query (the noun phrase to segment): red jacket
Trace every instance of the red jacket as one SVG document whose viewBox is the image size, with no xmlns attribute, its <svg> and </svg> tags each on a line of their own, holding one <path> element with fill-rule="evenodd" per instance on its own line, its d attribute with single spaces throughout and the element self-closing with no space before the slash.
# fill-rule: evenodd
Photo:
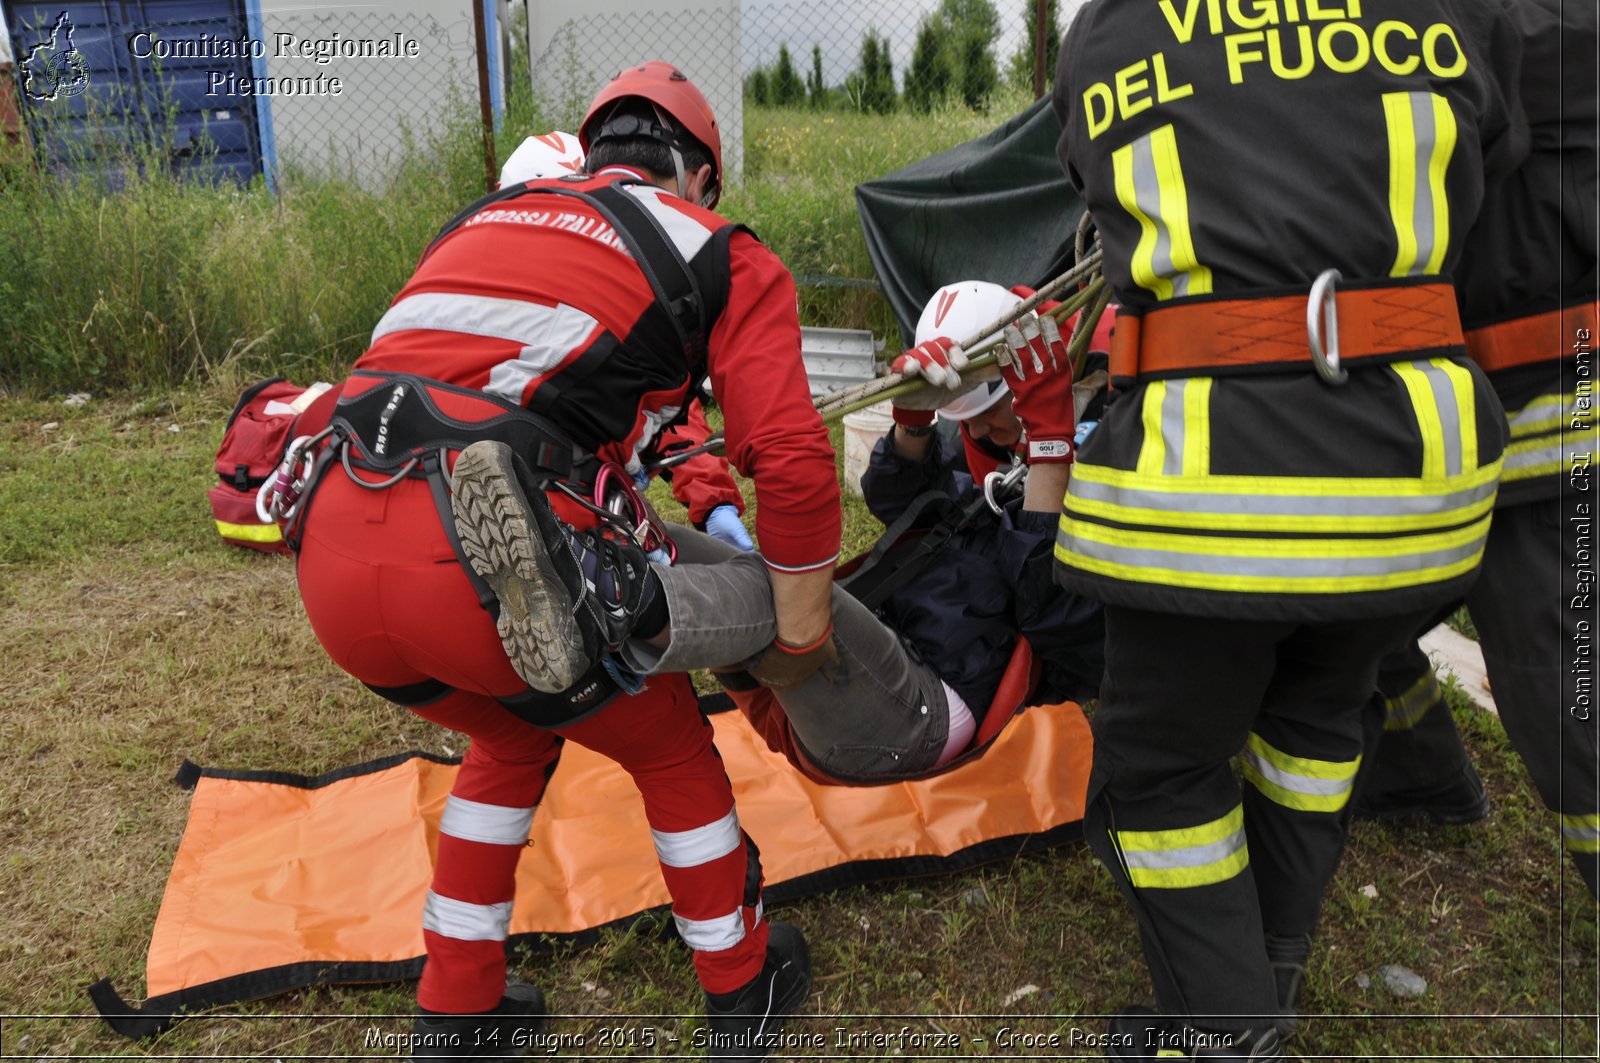
<svg viewBox="0 0 1600 1063">
<path fill-rule="evenodd" d="M 686 404 L 696 371 L 672 344 L 670 323 L 618 234 L 582 199 L 534 192 L 481 210 L 433 246 L 380 323 L 356 368 L 413 373 L 514 401 L 553 421 L 583 447 L 632 471 Z M 793 279 L 777 257 L 746 231 L 649 183 L 628 190 L 655 217 L 699 279 L 710 324 L 706 369 L 724 412 L 728 461 L 756 482 L 758 536 L 768 565 L 787 572 L 824 568 L 837 558 L 840 534 L 839 488 L 832 447 L 811 399 L 802 359 Z M 604 176 L 563 186 L 587 191 L 633 173 L 609 169 Z"/>
</svg>

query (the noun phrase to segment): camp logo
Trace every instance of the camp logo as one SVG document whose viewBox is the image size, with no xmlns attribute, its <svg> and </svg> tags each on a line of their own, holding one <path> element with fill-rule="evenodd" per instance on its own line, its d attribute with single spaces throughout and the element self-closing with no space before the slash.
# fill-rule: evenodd
<svg viewBox="0 0 1600 1063">
<path fill-rule="evenodd" d="M 939 293 L 934 322 L 936 328 L 941 326 L 944 319 L 953 305 L 959 293 L 959 289 L 954 290 L 946 290 Z"/>
<path fill-rule="evenodd" d="M 73 28 L 67 11 L 62 11 L 52 26 L 48 39 L 32 46 L 21 65 L 24 72 L 23 91 L 34 100 L 46 102 L 82 94 L 89 83 L 89 70 L 86 58 L 72 43 Z"/>
</svg>

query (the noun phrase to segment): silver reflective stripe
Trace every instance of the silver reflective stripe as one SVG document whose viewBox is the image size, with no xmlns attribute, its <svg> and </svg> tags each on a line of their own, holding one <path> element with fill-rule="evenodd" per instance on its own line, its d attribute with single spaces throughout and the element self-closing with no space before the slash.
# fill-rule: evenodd
<svg viewBox="0 0 1600 1063">
<path fill-rule="evenodd" d="M 1245 755 L 1256 772 L 1265 780 L 1287 791 L 1296 793 L 1320 796 L 1336 796 L 1349 793 L 1353 787 L 1354 775 L 1341 779 L 1323 779 L 1293 773 L 1278 767 L 1266 759 L 1253 748 L 1246 748 Z"/>
<path fill-rule="evenodd" d="M 1559 815 L 1564 847 L 1571 851 L 1588 853 L 1600 851 L 1600 816 Z"/>
<path fill-rule="evenodd" d="M 1271 515 L 1341 517 L 1349 516 L 1398 517 L 1442 514 L 1493 498 L 1498 484 L 1492 481 L 1442 494 L 1400 496 L 1285 495 L 1238 492 L 1194 492 L 1144 489 L 1114 485 L 1091 479 L 1092 473 L 1082 469 L 1073 476 L 1065 506 L 1070 511 L 1075 498 L 1126 508 L 1136 508 L 1167 512 L 1251 516 Z"/>
<path fill-rule="evenodd" d="M 1435 209 L 1431 176 L 1431 164 L 1437 138 L 1432 94 L 1427 92 L 1408 93 L 1415 140 L 1414 169 L 1414 193 L 1412 224 L 1417 246 L 1415 259 L 1408 273 L 1412 275 L 1424 274 L 1432 257 L 1437 237 L 1434 228 Z"/>
<path fill-rule="evenodd" d="M 732 810 L 715 822 L 691 830 L 676 832 L 651 831 L 658 859 L 664 865 L 677 868 L 695 867 L 710 862 L 735 851 L 741 843 L 742 837 L 736 812 Z"/>
<path fill-rule="evenodd" d="M 745 937 L 743 909 L 739 908 L 727 915 L 705 920 L 690 919 L 674 914 L 674 921 L 681 937 L 693 950 L 705 952 L 724 951 L 740 943 Z M 759 923 L 762 916 L 762 906 L 758 901 L 755 922 Z"/>
<path fill-rule="evenodd" d="M 659 201 L 665 190 L 653 185 L 633 185 L 628 189 L 660 224 L 685 261 L 691 261 L 711 238 L 713 231 L 679 210 Z"/>
<path fill-rule="evenodd" d="M 1185 420 L 1185 389 L 1190 382 L 1184 378 L 1168 382 L 1164 392 L 1163 406 L 1161 411 L 1164 448 L 1163 476 L 1181 476 L 1184 468 L 1184 449 L 1187 439 L 1187 426 Z"/>
<path fill-rule="evenodd" d="M 1215 864 L 1246 847 L 1246 836 L 1242 828 L 1216 841 L 1202 845 L 1165 849 L 1133 849 L 1123 848 L 1122 853 L 1125 862 L 1129 867 L 1153 871 L 1205 867 Z"/>
<path fill-rule="evenodd" d="M 1567 419 L 1581 417 L 1583 412 L 1578 409 L 1575 393 L 1573 396 L 1546 395 L 1534 400 L 1509 418 L 1512 439 L 1560 430 Z"/>
<path fill-rule="evenodd" d="M 1167 220 L 1162 217 L 1161 189 L 1155 165 L 1152 147 L 1152 135 L 1146 135 L 1131 143 L 1131 166 L 1136 204 L 1141 212 L 1155 225 L 1155 243 L 1152 249 L 1152 266 L 1155 276 L 1170 279 L 1174 297 L 1189 295 L 1189 273 L 1185 270 L 1180 270 L 1174 265 L 1172 235 Z"/>
<path fill-rule="evenodd" d="M 507 938 L 513 903 L 509 901 L 488 905 L 475 904 L 443 897 L 430 890 L 426 900 L 423 915 L 423 928 L 450 939 L 468 941 L 502 941 Z"/>
<path fill-rule="evenodd" d="M 1450 477 L 1462 474 L 1462 429 L 1460 413 L 1454 386 L 1450 376 L 1438 365 L 1431 362 L 1416 362 L 1411 364 L 1426 377 L 1432 390 L 1442 430 L 1443 444 L 1444 472 Z"/>
<path fill-rule="evenodd" d="M 1560 443 L 1560 437 L 1552 436 L 1549 446 L 1531 450 L 1508 449 L 1504 459 L 1503 474 L 1506 479 L 1519 478 L 1514 474 L 1528 470 L 1553 471 L 1553 468 L 1563 468 L 1579 456 L 1592 456 L 1596 453 L 1597 439 L 1591 432 L 1586 439 L 1581 435 L 1564 444 Z M 1549 470 L 1541 467 L 1554 467 Z"/>
<path fill-rule="evenodd" d="M 515 808 L 485 804 L 461 798 L 453 794 L 448 796 L 445 809 L 440 821 L 440 833 L 463 840 L 498 845 L 520 845 L 527 841 L 534 813 L 534 808 Z"/>
<path fill-rule="evenodd" d="M 379 321 L 371 336 L 372 344 L 392 333 L 416 329 L 446 331 L 507 340 L 528 345 L 548 345 L 553 337 L 569 336 L 582 320 L 588 323 L 585 334 L 596 326 L 594 319 L 575 308 L 559 305 L 553 307 L 525 300 L 440 292 L 411 295 L 394 304 Z"/>
<path fill-rule="evenodd" d="M 1302 579 L 1335 579 L 1365 576 L 1382 576 L 1448 566 L 1472 558 L 1482 551 L 1485 542 L 1480 534 L 1457 546 L 1436 550 L 1371 557 L 1315 556 L 1287 556 L 1268 554 L 1230 555 L 1196 553 L 1116 545 L 1094 541 L 1079 535 L 1068 535 L 1064 528 L 1058 544 L 1087 558 L 1142 569 L 1167 569 L 1218 576 L 1280 577 Z M 1327 541 L 1268 540 L 1259 540 L 1265 548 L 1285 545 L 1303 547 L 1309 542 L 1325 546 Z M 1207 540 L 1197 536 L 1190 540 L 1201 547 Z"/>
</svg>

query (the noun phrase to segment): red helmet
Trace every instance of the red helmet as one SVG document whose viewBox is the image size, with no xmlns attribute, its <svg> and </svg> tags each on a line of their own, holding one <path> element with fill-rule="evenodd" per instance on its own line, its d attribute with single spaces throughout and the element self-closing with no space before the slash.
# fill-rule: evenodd
<svg viewBox="0 0 1600 1063">
<path fill-rule="evenodd" d="M 631 97 L 647 100 L 672 119 L 711 153 L 715 185 L 720 188 L 722 180 L 721 142 L 715 117 L 708 102 L 688 78 L 670 63 L 653 60 L 620 72 L 593 99 L 579 129 L 579 142 L 587 154 L 599 122 L 617 101 Z"/>
</svg>

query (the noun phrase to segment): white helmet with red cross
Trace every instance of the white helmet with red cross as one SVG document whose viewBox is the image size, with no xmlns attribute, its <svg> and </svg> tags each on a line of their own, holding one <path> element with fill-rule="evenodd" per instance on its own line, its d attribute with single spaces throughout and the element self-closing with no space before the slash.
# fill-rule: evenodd
<svg viewBox="0 0 1600 1063">
<path fill-rule="evenodd" d="M 499 187 L 504 188 L 534 179 L 559 177 L 581 171 L 584 163 L 584 152 L 574 134 L 558 131 L 528 136 L 504 163 L 500 174 Z"/>
<path fill-rule="evenodd" d="M 979 329 L 991 324 L 1023 303 L 1022 297 L 998 284 L 980 280 L 966 280 L 942 286 L 930 299 L 917 322 L 914 343 L 919 344 L 941 336 L 963 342 Z M 958 421 L 977 416 L 990 408 L 1010 392 L 1003 379 L 997 377 L 965 391 L 940 407 L 937 412 L 941 419 Z M 999 338 L 997 331 L 970 345 L 976 349 Z"/>
</svg>

